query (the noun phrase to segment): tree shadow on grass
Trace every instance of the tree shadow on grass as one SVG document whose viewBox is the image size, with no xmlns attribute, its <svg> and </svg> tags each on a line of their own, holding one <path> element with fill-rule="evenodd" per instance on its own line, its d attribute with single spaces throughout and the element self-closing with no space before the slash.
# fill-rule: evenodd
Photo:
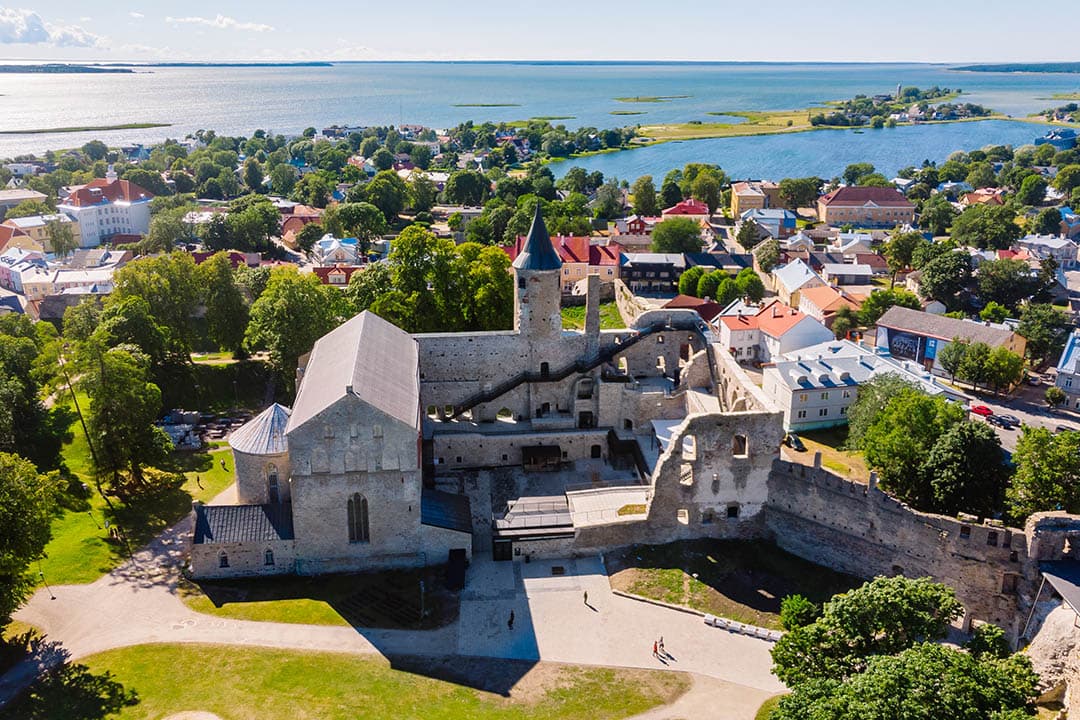
<svg viewBox="0 0 1080 720">
<path fill-rule="evenodd" d="M 53 670 L 49 670 L 4 710 L 0 710 L 0 720 L 97 720 L 109 717 L 126 707 L 135 705 L 139 702 L 137 694 L 116 681 L 110 673 L 94 674 L 83 664 L 63 664 Z"/>
</svg>

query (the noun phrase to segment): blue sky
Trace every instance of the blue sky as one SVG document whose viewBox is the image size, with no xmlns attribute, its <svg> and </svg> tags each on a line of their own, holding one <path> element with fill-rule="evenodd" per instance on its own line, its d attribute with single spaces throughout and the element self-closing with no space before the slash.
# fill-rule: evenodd
<svg viewBox="0 0 1080 720">
<path fill-rule="evenodd" d="M 276 0 L 242 2 L 99 0 L 51 0 L 37 4 L 0 6 L 0 58 L 40 60 L 196 60 L 555 59 L 771 60 L 778 61 L 997 61 L 1080 60 L 1080 51 L 1054 28 L 1075 27 L 1080 20 L 1080 3 L 1066 2 L 1044 7 L 1000 0 L 965 3 L 923 0 L 864 0 L 737 2 L 730 0 L 685 0 L 677 4 L 638 0 L 544 0 L 525 3 L 488 0 L 447 0 L 311 2 Z"/>
</svg>

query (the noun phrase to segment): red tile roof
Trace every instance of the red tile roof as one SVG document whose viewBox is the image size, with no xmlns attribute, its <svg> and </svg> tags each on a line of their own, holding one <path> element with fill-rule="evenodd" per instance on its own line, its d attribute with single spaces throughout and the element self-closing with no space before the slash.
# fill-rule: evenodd
<svg viewBox="0 0 1080 720">
<path fill-rule="evenodd" d="M 820 202 L 826 206 L 837 205 L 849 206 L 847 205 L 861 206 L 871 203 L 879 206 L 912 208 L 914 206 L 904 195 L 894 188 L 876 187 L 841 187 L 821 197 Z"/>
<path fill-rule="evenodd" d="M 706 204 L 694 199 L 688 199 L 680 202 L 673 206 L 662 211 L 662 215 L 666 216 L 671 215 L 710 215 L 709 210 Z"/>
<path fill-rule="evenodd" d="M 330 284 L 329 275 L 333 273 L 343 273 L 345 276 L 345 284 L 348 284 L 351 278 L 354 273 L 363 269 L 362 266 L 339 265 L 314 267 L 312 272 L 317 276 L 323 284 Z"/>
<path fill-rule="evenodd" d="M 791 329 L 808 316 L 801 312 L 785 305 L 778 300 L 774 300 L 764 305 L 756 315 L 726 316 L 719 318 L 729 329 L 737 331 L 757 329 L 772 337 L 780 337 Z"/>
<path fill-rule="evenodd" d="M 111 182 L 105 179 L 97 178 L 89 183 L 74 190 L 64 202 L 64 204 L 77 207 L 85 207 L 100 204 L 104 202 L 133 202 L 152 199 L 154 195 L 143 188 L 126 180 L 116 180 Z"/>
<path fill-rule="evenodd" d="M 723 308 L 717 303 L 713 301 L 680 294 L 665 304 L 664 308 L 695 310 L 705 321 L 710 321 L 718 315 Z"/>
<path fill-rule="evenodd" d="M 591 238 L 584 236 L 558 236 L 552 238 L 552 244 L 564 263 L 585 263 L 592 267 L 603 266 L 618 266 L 620 253 L 624 251 L 624 247 L 617 243 L 611 242 L 605 245 L 591 244 Z M 501 246 L 502 250 L 507 253 L 511 261 L 515 260 L 520 253 L 526 238 L 518 237 L 513 246 Z"/>
</svg>

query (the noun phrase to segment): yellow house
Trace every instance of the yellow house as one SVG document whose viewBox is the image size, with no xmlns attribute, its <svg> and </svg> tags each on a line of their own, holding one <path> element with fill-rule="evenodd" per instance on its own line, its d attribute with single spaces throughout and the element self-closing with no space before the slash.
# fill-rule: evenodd
<svg viewBox="0 0 1080 720">
<path fill-rule="evenodd" d="M 70 228 L 72 233 L 75 248 L 81 247 L 81 237 L 80 224 L 69 216 L 62 213 L 58 214 L 30 216 L 5 220 L 2 224 L 19 230 L 26 234 L 33 241 L 37 243 L 47 252 L 53 252 L 50 235 L 49 224 L 53 222 L 58 222 Z"/>
<path fill-rule="evenodd" d="M 746 180 L 733 183 L 731 194 L 731 214 L 733 218 L 739 218 L 746 210 L 755 209 L 764 209 L 780 207 L 779 188 L 777 183 L 769 181 Z"/>
</svg>

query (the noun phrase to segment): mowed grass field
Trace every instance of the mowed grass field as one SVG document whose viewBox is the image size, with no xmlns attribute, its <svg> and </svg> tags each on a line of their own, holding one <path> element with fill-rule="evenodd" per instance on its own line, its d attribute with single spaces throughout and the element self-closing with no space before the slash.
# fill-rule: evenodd
<svg viewBox="0 0 1080 720">
<path fill-rule="evenodd" d="M 82 661 L 96 674 L 108 672 L 128 690 L 134 690 L 139 701 L 114 716 L 123 720 L 159 720 L 182 712 L 207 711 L 227 720 L 473 720 L 612 720 L 629 717 L 674 700 L 689 688 L 690 680 L 681 673 L 585 667 L 460 658 L 406 661 L 396 670 L 386 659 L 320 652 L 287 651 L 248 647 L 168 644 L 136 646 L 100 653 Z M 26 701 L 0 713 L 2 720 L 38 716 Z M 90 713 L 92 706 L 73 702 L 63 706 L 69 717 L 101 717 Z M 87 703 L 90 699 L 71 691 L 72 699 Z M 52 688 L 54 696 L 66 690 Z"/>
</svg>

